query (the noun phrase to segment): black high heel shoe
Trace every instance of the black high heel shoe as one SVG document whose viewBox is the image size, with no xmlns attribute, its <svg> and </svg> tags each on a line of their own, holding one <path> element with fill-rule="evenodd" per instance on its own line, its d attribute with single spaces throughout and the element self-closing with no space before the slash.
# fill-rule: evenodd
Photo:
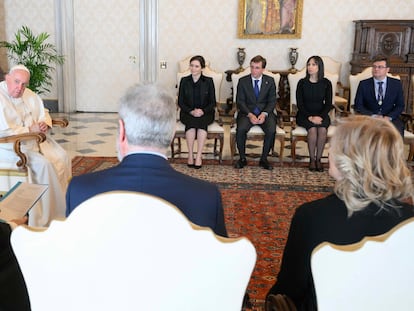
<svg viewBox="0 0 414 311">
<path fill-rule="evenodd" d="M 201 165 L 196 165 L 194 161 L 194 166 L 192 166 L 196 169 L 201 169 L 202 165 L 200 164 Z"/>
<path fill-rule="evenodd" d="M 311 158 L 309 165 L 309 171 L 316 171 L 317 167 L 316 169 L 316 164 L 315 160 L 312 160 Z"/>
<path fill-rule="evenodd" d="M 193 160 L 193 164 L 189 164 L 187 161 L 187 166 L 190 168 L 194 168 L 195 164 L 194 163 L 194 158 Z"/>
<path fill-rule="evenodd" d="M 316 170 L 319 172 L 323 172 L 324 170 L 323 166 L 320 160 L 317 160 L 316 163 Z"/>
</svg>

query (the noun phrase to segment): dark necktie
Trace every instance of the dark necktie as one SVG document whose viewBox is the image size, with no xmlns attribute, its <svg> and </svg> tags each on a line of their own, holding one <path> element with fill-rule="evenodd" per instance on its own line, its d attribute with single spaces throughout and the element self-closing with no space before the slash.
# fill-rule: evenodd
<svg viewBox="0 0 414 311">
<path fill-rule="evenodd" d="M 259 96 L 259 86 L 258 84 L 259 80 L 254 80 L 254 91 L 256 98 L 257 100 Z"/>
<path fill-rule="evenodd" d="M 381 105 L 382 105 L 384 95 L 383 94 L 383 86 L 382 88 L 383 82 L 377 82 L 378 84 L 378 104 Z"/>
</svg>

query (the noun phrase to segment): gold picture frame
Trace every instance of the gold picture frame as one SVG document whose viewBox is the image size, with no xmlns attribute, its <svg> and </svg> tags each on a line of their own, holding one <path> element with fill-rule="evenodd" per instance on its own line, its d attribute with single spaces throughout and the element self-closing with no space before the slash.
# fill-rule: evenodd
<svg viewBox="0 0 414 311">
<path fill-rule="evenodd" d="M 239 0 L 238 36 L 243 39 L 288 39 L 301 38 L 303 4 L 303 0 Z"/>
</svg>

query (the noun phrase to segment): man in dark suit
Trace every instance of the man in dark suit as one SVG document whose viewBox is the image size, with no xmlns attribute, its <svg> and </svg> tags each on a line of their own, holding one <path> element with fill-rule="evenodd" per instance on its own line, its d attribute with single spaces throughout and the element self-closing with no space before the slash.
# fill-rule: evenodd
<svg viewBox="0 0 414 311">
<path fill-rule="evenodd" d="M 373 77 L 360 81 L 355 98 L 354 109 L 357 113 L 385 119 L 391 121 L 403 136 L 404 126 L 400 116 L 404 109 L 403 87 L 400 80 L 393 78 L 387 76 L 390 68 L 386 57 L 378 56 L 373 60 L 372 73 Z"/>
<path fill-rule="evenodd" d="M 251 74 L 240 78 L 237 87 L 237 92 L 236 101 L 238 109 L 236 137 L 236 142 L 240 157 L 238 161 L 235 165 L 236 168 L 240 169 L 247 165 L 245 149 L 247 134 L 251 127 L 258 124 L 263 130 L 265 134 L 261 158 L 259 164 L 263 169 L 272 170 L 273 168 L 267 160 L 267 156 L 273 146 L 276 129 L 276 118 L 274 114 L 274 110 L 276 102 L 276 88 L 274 78 L 263 74 L 266 64 L 266 59 L 259 55 L 251 59 L 250 64 Z"/>
<path fill-rule="evenodd" d="M 156 85 L 148 84 L 132 86 L 121 99 L 119 113 L 118 153 L 121 163 L 117 166 L 105 170 L 79 176 L 72 179 L 68 187 L 66 198 L 67 207 L 66 212 L 67 216 L 81 203 L 95 195 L 100 193 L 117 190 L 143 192 L 162 198 L 178 207 L 190 221 L 198 225 L 209 227 L 218 235 L 227 236 L 220 192 L 215 185 L 180 173 L 173 169 L 168 162 L 166 154 L 174 135 L 176 124 L 176 106 L 173 97 L 164 89 Z"/>
</svg>

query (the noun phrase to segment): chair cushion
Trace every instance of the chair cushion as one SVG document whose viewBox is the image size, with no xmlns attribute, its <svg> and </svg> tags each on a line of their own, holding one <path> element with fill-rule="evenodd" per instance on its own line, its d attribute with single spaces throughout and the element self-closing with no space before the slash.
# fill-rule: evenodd
<svg viewBox="0 0 414 311">
<path fill-rule="evenodd" d="M 276 128 L 276 135 L 286 135 L 286 133 L 283 129 L 278 126 Z"/>
<path fill-rule="evenodd" d="M 249 130 L 248 134 L 251 134 L 264 135 L 264 133 L 260 126 L 254 126 Z M 286 133 L 283 129 L 278 126 L 276 128 L 276 135 L 286 135 Z M 234 126 L 230 128 L 230 133 L 235 135 L 237 126 Z"/>
<path fill-rule="evenodd" d="M 207 133 L 224 133 L 224 128 L 219 123 L 215 121 L 215 122 L 211 123 L 213 124 L 208 125 L 207 131 L 209 132 Z"/>
<path fill-rule="evenodd" d="M 213 123 L 209 125 L 207 131 L 210 133 L 224 133 L 224 128 L 217 123 L 218 122 L 213 122 Z M 181 133 L 185 132 L 185 126 L 182 122 L 178 121 L 176 123 L 176 133 Z"/>
<path fill-rule="evenodd" d="M 338 104 L 347 105 L 348 103 L 347 99 L 344 98 L 339 96 L 335 95 L 334 98 L 335 103 Z"/>
<path fill-rule="evenodd" d="M 180 133 L 185 131 L 185 126 L 182 122 L 178 121 L 176 123 L 176 133 L 179 132 L 180 132 Z"/>
<path fill-rule="evenodd" d="M 291 135 L 294 136 L 307 136 L 307 130 L 303 127 L 298 126 L 292 130 Z"/>
<path fill-rule="evenodd" d="M 291 134 L 293 135 L 291 136 L 307 136 L 307 130 L 303 127 L 297 126 L 296 128 L 292 130 Z M 331 126 L 328 127 L 328 131 L 327 136 L 330 137 L 334 134 L 336 127 L 331 125 Z"/>
</svg>

